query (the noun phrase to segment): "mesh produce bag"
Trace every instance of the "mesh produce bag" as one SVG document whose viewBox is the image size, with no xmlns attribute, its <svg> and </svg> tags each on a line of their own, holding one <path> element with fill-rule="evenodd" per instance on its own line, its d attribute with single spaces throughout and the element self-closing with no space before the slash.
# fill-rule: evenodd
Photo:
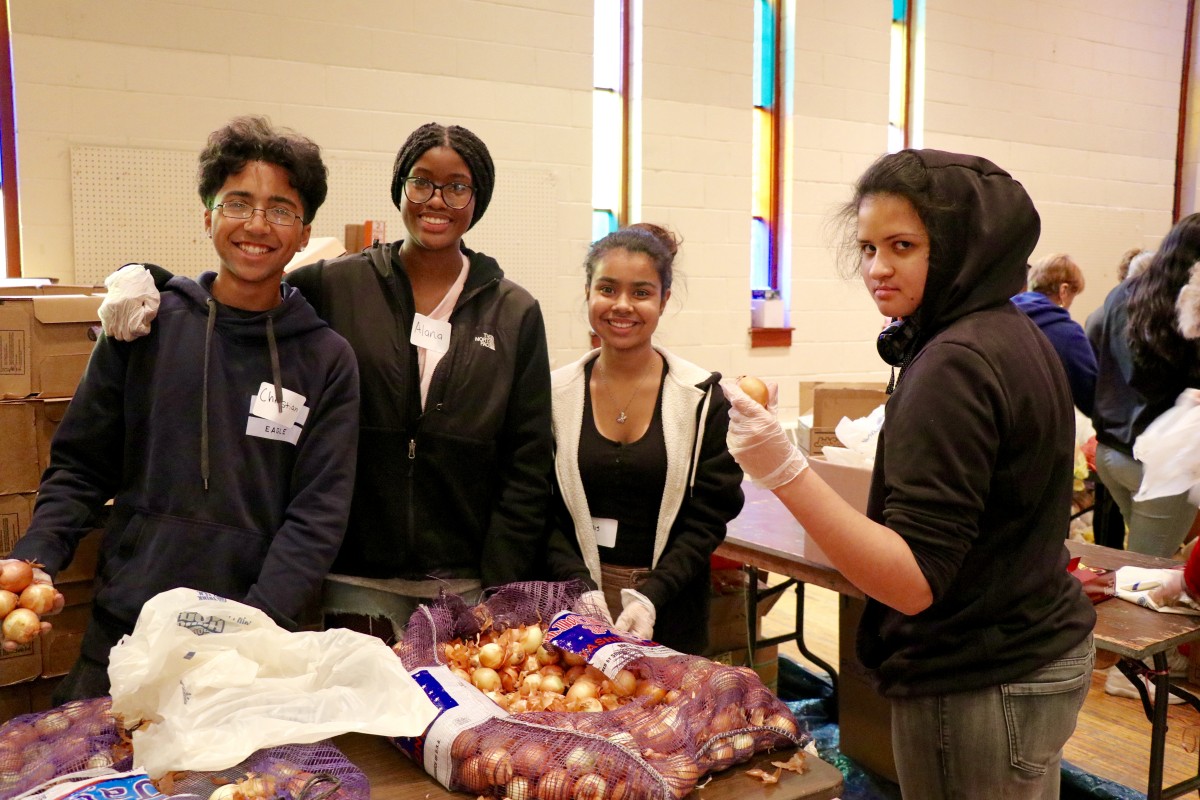
<svg viewBox="0 0 1200 800">
<path fill-rule="evenodd" d="M 790 710 L 747 668 L 721 665 L 619 633 L 597 618 L 566 611 L 578 600 L 582 587 L 573 583 L 521 583 L 503 587 L 482 604 L 469 608 L 459 597 L 444 596 L 414 612 L 396 652 L 442 712 L 422 737 L 393 740 L 448 789 L 520 800 L 683 798 L 704 774 L 747 760 L 758 751 L 806 744 Z M 477 687 L 485 651 L 472 652 L 470 641 L 494 640 L 503 656 L 496 670 L 500 685 L 486 692 Z M 570 687 L 561 697 L 554 691 L 525 691 L 525 680 L 536 671 L 542 683 L 559 674 Z M 576 685 L 592 681 L 594 687 L 571 697 Z"/>
<path fill-rule="evenodd" d="M 11 798 L 80 774 L 125 771 L 132 768 L 133 754 L 129 739 L 112 713 L 110 697 L 73 701 L 48 711 L 19 716 L 0 726 L 0 798 Z M 232 768 L 218 772 L 171 772 L 155 783 L 163 795 L 208 798 L 218 791 L 224 800 L 254 800 L 258 798 L 293 800 L 370 800 L 368 778 L 332 744 L 323 741 L 315 744 L 287 745 L 260 750 Z"/>
</svg>

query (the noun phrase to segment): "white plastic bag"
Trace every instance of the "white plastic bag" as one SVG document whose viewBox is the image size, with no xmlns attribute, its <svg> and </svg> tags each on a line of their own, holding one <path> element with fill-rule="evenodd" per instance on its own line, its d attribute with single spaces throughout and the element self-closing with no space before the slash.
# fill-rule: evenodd
<svg viewBox="0 0 1200 800">
<path fill-rule="evenodd" d="M 216 771 L 233 767 L 258 749 L 285 744 L 307 744 L 352 731 L 395 737 L 420 735 L 437 714 L 434 706 L 404 668 L 400 658 L 378 638 L 343 629 L 290 633 L 277 626 L 264 612 L 240 603 L 184 587 L 158 594 L 144 605 L 132 635 L 124 637 L 111 651 L 109 671 L 113 709 L 129 726 L 139 719 L 150 723 L 133 732 L 134 764 L 156 778 L 171 770 Z"/>
<path fill-rule="evenodd" d="M 842 417 L 835 428 L 835 434 L 844 447 L 824 446 L 821 453 L 832 463 L 869 468 L 873 466 L 877 445 L 878 436 L 885 418 L 885 405 L 880 405 L 865 417 L 854 419 Z"/>
<path fill-rule="evenodd" d="M 1155 419 L 1134 442 L 1133 456 L 1144 465 L 1143 478 L 1134 500 L 1139 501 L 1182 494 L 1190 491 L 1193 504 L 1200 501 L 1200 412 L 1200 389 L 1186 389 L 1178 398 L 1175 405 Z"/>
</svg>

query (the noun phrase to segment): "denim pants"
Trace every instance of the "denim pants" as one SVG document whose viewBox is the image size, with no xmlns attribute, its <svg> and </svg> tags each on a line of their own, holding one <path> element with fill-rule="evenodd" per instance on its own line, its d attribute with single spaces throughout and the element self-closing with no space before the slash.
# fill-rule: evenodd
<svg viewBox="0 0 1200 800">
<path fill-rule="evenodd" d="M 1089 689 L 1095 656 L 1091 634 L 1056 660 L 1012 682 L 983 689 L 944 695 L 892 700 L 892 742 L 902 793 L 905 800 L 964 800 L 972 797 L 993 800 L 1054 800 L 1059 797 L 1061 750 L 1075 729 L 1077 716 Z"/>
<path fill-rule="evenodd" d="M 1098 444 L 1096 451 L 1096 472 L 1119 508 L 1129 529 L 1126 549 L 1133 552 L 1168 558 L 1176 553 L 1196 517 L 1197 508 L 1189 502 L 1187 493 L 1143 501 L 1133 501 L 1133 496 L 1137 493 L 1143 477 L 1143 465 L 1132 457 L 1103 444 Z"/>
</svg>

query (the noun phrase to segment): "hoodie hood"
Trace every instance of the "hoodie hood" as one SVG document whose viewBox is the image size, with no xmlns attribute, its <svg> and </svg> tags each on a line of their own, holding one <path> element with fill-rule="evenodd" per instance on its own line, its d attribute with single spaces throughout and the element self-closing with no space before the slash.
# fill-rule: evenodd
<svg viewBox="0 0 1200 800">
<path fill-rule="evenodd" d="M 285 282 L 281 287 L 282 302 L 274 308 L 257 314 L 237 313 L 217 313 L 216 326 L 225 335 L 241 340 L 266 339 L 268 318 L 276 338 L 281 339 L 304 334 L 327 326 L 301 294 Z M 176 293 L 208 316 L 208 301 L 212 298 L 211 289 L 217 273 L 209 271 L 202 274 L 197 280 L 176 276 L 167 283 L 165 288 Z"/>
<path fill-rule="evenodd" d="M 912 151 L 928 169 L 932 195 L 953 217 L 953 223 L 945 226 L 932 250 L 923 301 L 914 316 L 924 341 L 954 321 L 979 310 L 1005 304 L 1025 285 L 1027 261 L 1040 236 L 1040 218 L 1026 190 L 1008 173 L 983 157 L 929 150 Z"/>
</svg>

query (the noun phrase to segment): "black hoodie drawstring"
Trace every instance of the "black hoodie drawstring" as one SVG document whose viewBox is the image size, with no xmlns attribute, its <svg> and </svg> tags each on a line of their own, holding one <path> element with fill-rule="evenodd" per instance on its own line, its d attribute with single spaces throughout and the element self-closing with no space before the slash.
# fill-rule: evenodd
<svg viewBox="0 0 1200 800">
<path fill-rule="evenodd" d="M 204 364 L 202 398 L 202 436 L 201 469 L 204 491 L 208 490 L 210 470 L 209 457 L 209 434 L 208 403 L 209 369 L 212 336 L 215 328 L 217 309 L 215 298 L 209 297 L 207 301 L 208 309 L 204 355 Z"/>
<path fill-rule="evenodd" d="M 281 375 L 279 357 L 273 327 L 273 318 L 268 314 L 267 321 L 267 334 L 276 402 L 278 411 L 282 414 L 284 405 L 282 399 L 282 394 Z"/>
</svg>

